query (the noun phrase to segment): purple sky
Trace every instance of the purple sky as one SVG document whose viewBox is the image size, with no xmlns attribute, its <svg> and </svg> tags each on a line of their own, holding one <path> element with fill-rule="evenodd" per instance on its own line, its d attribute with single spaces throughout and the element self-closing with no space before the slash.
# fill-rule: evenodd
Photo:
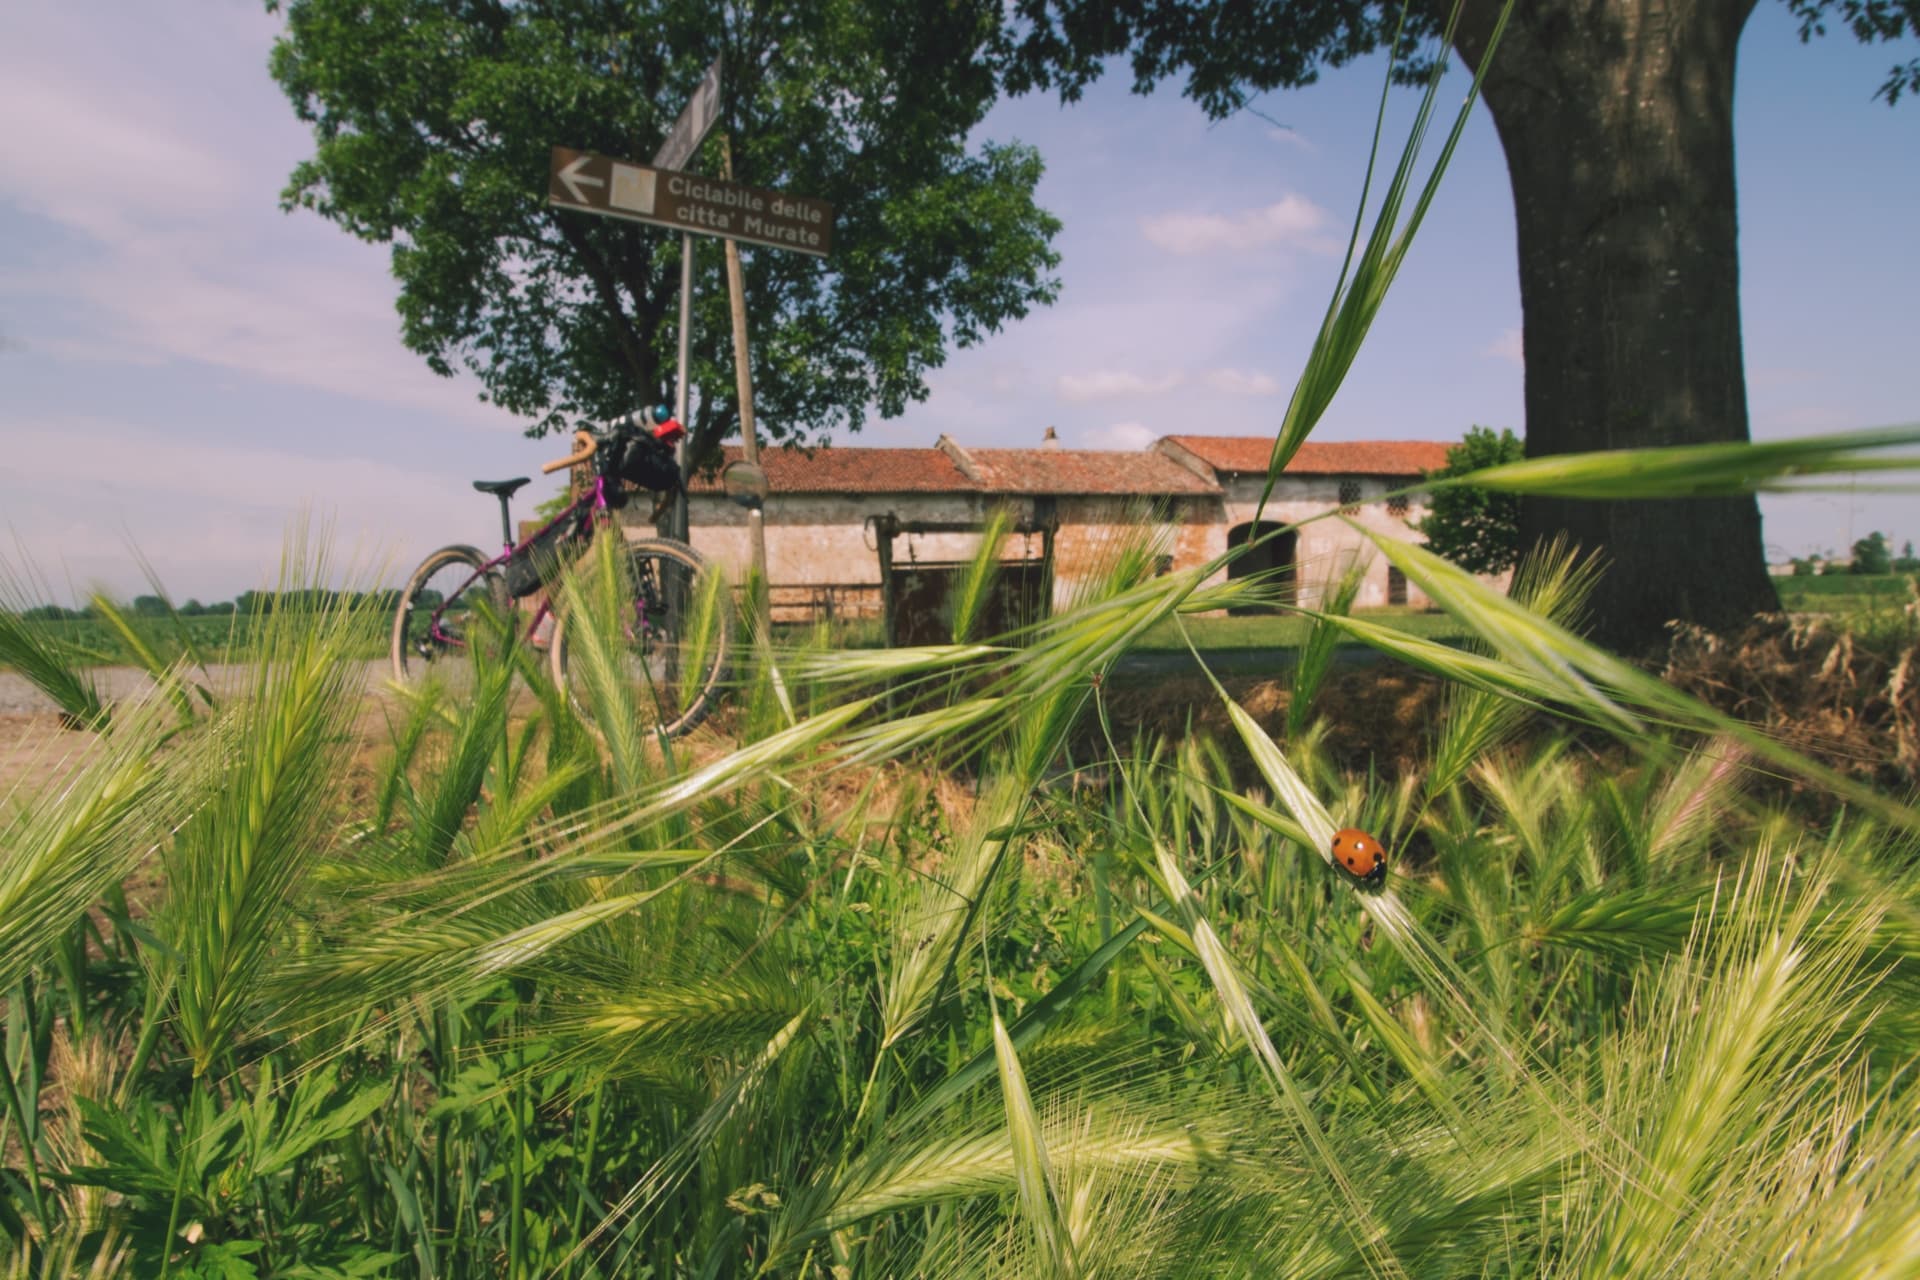
<svg viewBox="0 0 1920 1280">
<path fill-rule="evenodd" d="M 96 581 L 124 594 L 146 589 L 127 548 L 138 546 L 176 597 L 225 598 L 270 579 L 289 523 L 309 511 L 392 580 L 433 545 L 491 540 L 495 513 L 468 480 L 532 474 L 555 447 L 523 438 L 520 423 L 477 402 L 470 381 L 438 379 L 400 345 L 385 255 L 309 214 L 281 214 L 277 194 L 311 142 L 264 69 L 280 20 L 241 0 L 169 5 L 14 0 L 0 9 L 0 514 L 14 543 L 4 558 L 32 560 L 61 596 Z M 1031 445 L 1052 424 L 1069 447 L 1130 447 L 1171 432 L 1272 433 L 1325 305 L 1359 188 L 1382 66 L 1374 60 L 1217 125 L 1172 92 L 1135 98 L 1119 76 L 1071 108 L 1037 97 L 1002 104 L 979 134 L 1037 144 L 1049 164 L 1041 201 L 1065 220 L 1062 302 L 953 357 L 934 377 L 931 400 L 860 438 L 866 444 L 930 444 L 942 431 L 976 445 Z M 1910 316 L 1920 271 L 1912 225 L 1920 200 L 1920 101 L 1890 109 L 1870 97 L 1888 65 L 1914 48 L 1864 48 L 1841 36 L 1801 48 L 1784 5 L 1762 4 L 1742 45 L 1738 129 L 1746 356 L 1755 435 L 1760 439 L 1920 420 L 1920 377 Z M 1395 290 L 1317 438 L 1457 438 L 1469 424 L 1522 427 L 1511 194 L 1485 111 L 1473 123 Z M 1767 542 L 1778 554 L 1837 548 L 1875 528 L 1920 541 L 1920 518 L 1907 498 L 1844 495 L 1765 500 Z M 1415 96 L 1398 92 L 1387 138 L 1395 148 Z"/>
</svg>

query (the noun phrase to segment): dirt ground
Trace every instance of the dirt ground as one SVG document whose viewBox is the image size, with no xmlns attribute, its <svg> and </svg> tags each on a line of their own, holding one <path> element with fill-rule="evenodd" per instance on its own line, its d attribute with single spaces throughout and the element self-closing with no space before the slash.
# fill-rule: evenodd
<svg viewBox="0 0 1920 1280">
<path fill-rule="evenodd" d="M 18 785 L 28 782 L 35 791 L 80 765 L 100 741 L 94 733 L 66 726 L 52 701 L 16 672 L 0 670 L 0 799 L 14 794 Z M 359 726 L 368 745 L 386 742 L 387 713 L 393 702 L 384 689 L 388 668 L 385 662 L 369 663 L 364 679 L 368 691 Z M 135 668 L 111 667 L 95 669 L 91 674 L 108 705 L 150 693 L 153 683 L 145 673 Z M 211 687 L 216 694 L 232 692 L 245 675 L 245 667 L 217 665 L 208 672 Z"/>
<path fill-rule="evenodd" d="M 1920 771 L 1920 648 L 1894 660 L 1854 651 L 1842 638 L 1790 635 L 1776 628 L 1722 644 L 1677 644 L 1665 676 L 1676 684 L 1850 774 L 1902 790 L 1913 786 Z M 1393 662 L 1335 666 L 1316 697 L 1315 713 L 1327 723 L 1326 745 L 1346 768 L 1388 775 L 1422 767 L 1439 713 L 1441 682 Z M 0 671 L 0 799 L 13 795 L 23 781 L 36 791 L 86 757 L 98 742 L 93 734 L 64 727 L 51 702 L 15 673 Z M 1138 729 L 1177 737 L 1191 730 L 1227 740 L 1235 736 L 1220 701 L 1204 678 L 1174 669 L 1115 673 L 1102 693 L 1112 727 L 1124 747 Z M 369 664 L 355 771 L 369 775 L 389 742 L 394 701 L 384 661 Z M 1291 681 L 1285 674 L 1222 675 L 1223 686 L 1276 738 L 1283 738 Z M 111 667 L 94 673 L 109 702 L 139 694 L 149 686 L 142 672 Z M 729 747 L 724 734 L 705 727 L 683 746 L 696 761 L 722 753 Z M 230 666 L 212 672 L 214 686 L 232 688 L 245 669 Z M 1103 754 L 1091 723 L 1081 731 L 1088 756 Z"/>
<path fill-rule="evenodd" d="M 1343 759 L 1414 757 L 1430 728 L 1436 692 L 1434 682 L 1415 673 L 1373 665 L 1331 674 L 1322 693 L 1322 708 L 1333 716 L 1330 744 Z M 51 701 L 14 672 L 0 672 L 0 796 L 13 795 L 16 785 L 28 781 L 34 791 L 77 765 L 98 743 L 94 734 L 64 726 Z M 1114 728 L 1130 737 L 1136 726 L 1176 735 L 1188 728 L 1216 735 L 1232 735 L 1220 702 L 1203 679 L 1184 675 L 1109 681 L 1106 697 Z M 392 697 L 385 690 L 385 663 L 368 673 L 359 765 L 368 769 L 388 741 Z M 1284 726 L 1287 704 L 1286 680 L 1268 677 L 1226 677 L 1227 689 L 1273 732 Z M 109 702 L 143 694 L 150 686 L 142 672 L 111 667 L 94 673 Z M 687 744 L 696 757 L 725 747 L 710 730 L 701 732 L 702 742 Z M 216 683 L 230 685 L 238 676 L 238 668 L 215 672 Z"/>
</svg>

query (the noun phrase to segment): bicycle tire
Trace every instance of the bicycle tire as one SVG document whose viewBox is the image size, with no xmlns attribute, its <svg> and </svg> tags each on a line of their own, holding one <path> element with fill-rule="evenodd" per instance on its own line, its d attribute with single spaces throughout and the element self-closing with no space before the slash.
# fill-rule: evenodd
<svg viewBox="0 0 1920 1280">
<path fill-rule="evenodd" d="M 431 667 L 469 666 L 472 654 L 461 646 L 472 625 L 490 626 L 509 617 L 511 604 L 498 573 L 484 571 L 489 559 L 473 546 L 451 545 L 430 553 L 415 569 L 402 592 L 392 623 L 389 654 L 395 680 L 404 684 L 422 678 Z M 445 643 L 423 631 L 423 625 L 436 609 L 453 643 Z M 463 604 L 463 595 L 472 603 Z"/>
<path fill-rule="evenodd" d="M 674 539 L 655 537 L 629 541 L 626 550 L 635 617 L 625 629 L 630 682 L 642 686 L 634 705 L 645 729 L 673 737 L 690 732 L 712 712 L 728 665 L 732 638 L 731 591 L 715 579 L 713 567 L 692 546 Z M 568 685 L 568 637 L 570 608 L 564 600 L 556 615 L 549 656 L 553 682 L 581 704 Z M 696 602 L 694 635 L 681 634 L 685 611 L 672 602 L 676 591 L 682 601 Z"/>
</svg>

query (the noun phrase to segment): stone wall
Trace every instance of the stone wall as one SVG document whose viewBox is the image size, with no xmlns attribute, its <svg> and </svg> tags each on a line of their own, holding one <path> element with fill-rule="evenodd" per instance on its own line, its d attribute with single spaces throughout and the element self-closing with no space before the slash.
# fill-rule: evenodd
<svg viewBox="0 0 1920 1280">
<path fill-rule="evenodd" d="M 1099 572 L 1112 545 L 1157 511 L 1174 568 L 1204 563 L 1227 550 L 1230 531 L 1253 520 L 1263 480 L 1256 476 L 1223 477 L 1223 496 L 1185 496 L 1151 505 L 1138 499 L 1080 496 L 999 499 L 981 494 L 775 494 L 765 508 L 769 580 L 788 604 L 838 595 L 843 613 L 877 609 L 880 569 L 871 518 L 890 515 L 903 522 L 982 523 L 995 503 L 1005 503 L 1017 519 L 1030 520 L 1051 501 L 1056 521 L 1054 605 L 1065 607 L 1088 576 Z M 1282 479 L 1261 519 L 1281 523 L 1323 516 L 1300 531 L 1296 554 L 1299 603 L 1313 606 L 1357 558 L 1368 562 L 1357 606 L 1370 609 L 1390 603 L 1389 565 L 1358 532 L 1324 513 L 1340 504 L 1340 477 L 1302 476 Z M 715 493 L 691 495 L 692 542 L 738 580 L 749 566 L 746 512 Z M 1360 477 L 1357 510 L 1348 518 L 1369 529 L 1403 540 L 1422 541 L 1412 526 L 1426 514 L 1425 502 L 1415 499 L 1402 515 L 1389 511 L 1384 495 L 1398 482 Z M 895 564 L 960 562 L 972 558 L 979 541 L 969 533 L 899 534 L 893 548 Z M 1001 556 L 1009 560 L 1040 556 L 1041 537 L 1013 534 L 1002 543 Z M 1430 606 L 1424 594 L 1408 585 L 1405 603 L 1414 607 Z"/>
<path fill-rule="evenodd" d="M 1377 608 L 1389 604 L 1389 565 L 1367 538 L 1336 517 L 1323 514 L 1340 505 L 1340 476 L 1288 477 L 1278 484 L 1260 519 L 1284 524 L 1321 516 L 1299 531 L 1296 553 L 1299 603 L 1315 606 L 1357 559 L 1367 564 L 1356 608 Z M 1360 490 L 1357 508 L 1347 518 L 1369 530 L 1404 541 L 1425 542 L 1413 526 L 1427 515 L 1427 506 L 1420 496 L 1411 501 L 1404 516 L 1389 512 L 1384 495 L 1402 482 L 1368 477 L 1357 479 Z M 1224 519 L 1229 529 L 1253 521 L 1265 478 L 1255 476 L 1224 477 Z M 1429 607 L 1431 602 L 1418 589 L 1408 585 L 1405 602 L 1414 607 Z"/>
</svg>

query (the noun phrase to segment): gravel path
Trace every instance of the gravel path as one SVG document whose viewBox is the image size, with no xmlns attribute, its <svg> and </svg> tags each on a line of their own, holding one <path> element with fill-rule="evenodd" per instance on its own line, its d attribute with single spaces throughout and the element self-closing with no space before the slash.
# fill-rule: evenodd
<svg viewBox="0 0 1920 1280">
<path fill-rule="evenodd" d="M 1121 660 L 1113 674 L 1121 678 L 1149 679 L 1166 676 L 1200 674 L 1190 655 L 1183 652 L 1136 652 Z M 1216 674 L 1282 674 L 1290 669 L 1296 655 L 1291 650 L 1265 651 L 1221 651 L 1208 656 Z M 0 670 L 0 716 L 36 715 L 54 712 L 56 705 L 25 678 L 12 671 Z M 143 670 L 131 667 L 92 668 L 92 677 L 109 703 L 139 696 L 150 690 L 153 683 Z M 215 693 L 229 693 L 240 685 L 248 669 L 242 663 L 211 666 L 209 673 Z M 371 697 L 383 696 L 390 674 L 390 663 L 383 659 L 367 661 L 363 686 Z M 1343 665 L 1381 660 L 1373 650 L 1342 646 L 1335 659 Z"/>
<path fill-rule="evenodd" d="M 0 670 L 0 716 L 50 714 L 57 709 L 52 700 L 17 672 Z M 99 667 L 88 672 L 108 703 L 139 697 L 151 690 L 153 681 L 142 669 L 130 667 Z M 249 669 L 245 664 L 220 664 L 208 668 L 206 677 L 195 676 L 209 682 L 215 694 L 230 693 L 240 687 Z M 381 696 L 391 672 L 390 664 L 385 660 L 372 660 L 365 663 L 364 686 L 370 696 Z"/>
<path fill-rule="evenodd" d="M 93 732 L 66 727 L 58 717 L 56 704 L 17 672 L 0 669 L 0 802 L 6 801 L 16 786 L 24 783 L 37 790 L 86 761 L 100 740 Z M 127 667 L 101 667 L 88 672 L 108 704 L 139 697 L 151 691 L 153 683 L 142 669 Z M 389 664 L 383 660 L 367 662 L 363 685 L 367 696 L 361 722 L 372 741 L 382 723 L 381 708 L 388 700 Z M 217 694 L 230 694 L 242 686 L 250 668 L 245 664 L 225 664 L 212 667 L 203 678 Z"/>
</svg>

